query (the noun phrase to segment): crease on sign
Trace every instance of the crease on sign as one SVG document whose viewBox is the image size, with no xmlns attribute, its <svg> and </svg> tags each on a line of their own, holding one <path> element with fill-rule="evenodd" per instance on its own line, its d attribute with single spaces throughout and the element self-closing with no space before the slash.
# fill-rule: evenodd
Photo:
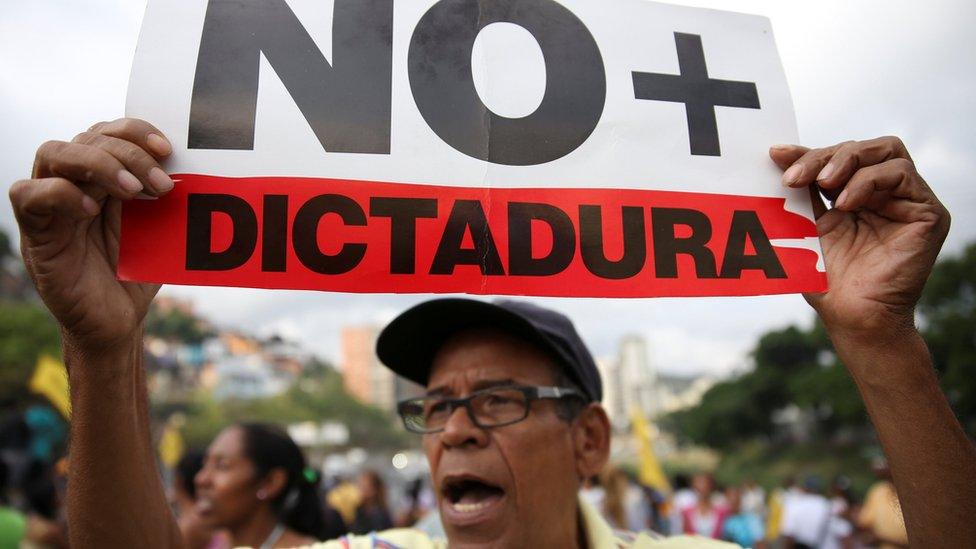
<svg viewBox="0 0 976 549">
<path fill-rule="evenodd" d="M 816 222 L 813 211 L 812 198 L 806 189 L 790 189 L 784 201 L 783 208 L 785 212 L 803 217 L 812 223 L 816 231 Z M 818 236 L 799 238 L 770 239 L 771 244 L 778 247 L 802 249 L 811 251 L 817 254 L 817 263 L 816 268 L 821 272 L 826 272 L 822 249 Z"/>
<path fill-rule="evenodd" d="M 481 274 L 479 294 L 487 294 L 488 280 L 487 265 L 489 250 L 489 242 L 492 239 L 490 229 L 491 224 L 492 196 L 490 189 L 489 174 L 490 166 L 492 135 L 492 120 L 490 110 L 481 98 L 483 134 L 483 154 L 482 195 L 480 200 L 484 207 L 485 217 L 487 221 L 484 230 L 480 236 L 480 247 L 482 254 L 479 265 Z M 486 89 L 490 89 L 490 75 L 488 71 L 488 65 L 480 55 L 480 62 L 477 70 L 481 71 L 481 80 L 485 85 Z M 483 30 L 486 6 L 482 2 L 478 2 L 478 19 L 476 28 Z M 469 61 L 474 72 L 475 58 Z M 493 247 L 495 242 L 490 242 Z M 472 56 L 475 49 L 472 48 Z M 477 236 L 472 234 L 473 239 Z"/>
<path fill-rule="evenodd" d="M 483 146 L 482 151 L 482 158 L 486 161 L 490 159 L 491 151 L 492 125 L 491 121 L 490 110 L 484 102 L 484 98 L 480 98 L 483 133 L 482 142 Z M 485 83 L 486 89 L 490 88 L 488 69 L 488 64 L 484 62 L 483 55 L 479 55 L 479 61 L 477 70 L 481 72 L 481 81 Z M 485 7 L 480 1 L 478 4 L 478 17 L 476 29 L 484 29 Z M 474 83 L 474 78 L 473 73 L 475 69 L 474 49 L 473 46 L 471 52 L 472 58 L 469 60 L 472 72 L 472 86 Z M 474 87 L 476 95 L 478 87 Z"/>
<path fill-rule="evenodd" d="M 796 239 L 791 239 L 787 238 L 781 239 L 770 239 L 770 244 L 776 248 L 792 248 L 813 251 L 817 256 L 817 262 L 816 267 L 819 272 L 825 272 L 825 266 L 819 238 L 815 236 Z"/>
</svg>

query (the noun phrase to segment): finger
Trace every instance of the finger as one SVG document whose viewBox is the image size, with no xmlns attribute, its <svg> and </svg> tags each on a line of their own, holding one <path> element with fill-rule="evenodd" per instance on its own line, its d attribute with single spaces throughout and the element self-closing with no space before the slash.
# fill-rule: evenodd
<svg viewBox="0 0 976 549">
<path fill-rule="evenodd" d="M 792 163 L 784 172 L 782 178 L 783 184 L 789 187 L 799 188 L 808 186 L 814 183 L 817 175 L 828 162 L 833 155 L 843 144 L 838 144 L 828 147 L 809 150 L 799 158 Z"/>
<path fill-rule="evenodd" d="M 878 192 L 887 192 L 890 196 L 916 203 L 938 203 L 936 197 L 918 175 L 912 162 L 903 158 L 896 158 L 881 164 L 877 164 L 860 169 L 852 176 L 835 202 L 835 208 L 845 211 L 851 211 L 868 206 L 879 206 L 870 202 Z"/>
<path fill-rule="evenodd" d="M 41 179 L 17 181 L 10 189 L 9 195 L 17 221 L 26 234 L 46 229 L 55 218 L 66 218 L 72 220 L 81 220 L 96 216 L 100 211 L 99 204 L 70 181 L 62 178 L 54 177 Z"/>
<path fill-rule="evenodd" d="M 769 156 L 780 169 L 785 170 L 797 160 L 810 150 L 809 148 L 797 145 L 786 144 L 770 146 L 769 152 Z"/>
<path fill-rule="evenodd" d="M 162 170 L 155 157 L 139 146 L 129 141 L 95 132 L 84 132 L 75 137 L 74 142 L 97 147 L 109 153 L 122 163 L 130 173 L 136 176 L 141 181 L 144 193 L 151 197 L 157 197 L 171 190 L 174 185 L 173 180 Z"/>
<path fill-rule="evenodd" d="M 101 201 L 105 193 L 121 199 L 130 199 L 143 190 L 144 186 L 140 180 L 128 170 L 118 159 L 101 148 L 82 144 L 57 141 L 49 141 L 40 146 L 35 157 L 34 178 L 62 177 L 77 183 L 90 183 L 100 188 L 101 193 L 92 192 L 94 198 Z"/>
<path fill-rule="evenodd" d="M 837 188 L 843 186 L 853 175 L 860 168 L 878 164 L 897 158 L 911 160 L 910 156 L 903 142 L 898 137 L 883 137 L 864 141 L 854 141 L 845 143 L 838 147 L 829 160 L 817 174 L 816 181 L 822 188 Z"/>
<path fill-rule="evenodd" d="M 148 151 L 160 159 L 169 156 L 172 152 L 172 147 L 170 143 L 159 129 L 144 120 L 133 118 L 121 118 L 113 121 L 97 123 L 90 128 L 89 132 L 97 133 L 129 141 Z"/>
</svg>

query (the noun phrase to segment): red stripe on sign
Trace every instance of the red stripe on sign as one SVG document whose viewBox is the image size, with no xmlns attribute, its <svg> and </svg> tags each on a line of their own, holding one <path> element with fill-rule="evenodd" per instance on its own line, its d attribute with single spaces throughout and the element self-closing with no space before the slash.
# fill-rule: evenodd
<svg viewBox="0 0 976 549">
<path fill-rule="evenodd" d="M 451 293 L 609 297 L 745 295 L 825 291 L 826 275 L 816 269 L 817 253 L 804 249 L 773 246 L 769 241 L 816 237 L 815 223 L 783 209 L 785 199 L 644 190 L 541 188 L 473 188 L 289 177 L 228 178 L 190 174 L 174 176 L 176 188 L 158 201 L 128 201 L 123 207 L 119 279 L 197 285 L 329 290 L 346 292 Z"/>
</svg>

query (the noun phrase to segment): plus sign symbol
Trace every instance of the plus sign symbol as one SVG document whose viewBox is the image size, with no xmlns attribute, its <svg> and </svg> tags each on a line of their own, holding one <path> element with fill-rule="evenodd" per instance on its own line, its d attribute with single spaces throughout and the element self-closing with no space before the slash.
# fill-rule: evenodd
<svg viewBox="0 0 976 549">
<path fill-rule="evenodd" d="M 756 85 L 752 82 L 734 81 L 709 78 L 701 39 L 699 35 L 674 32 L 680 71 L 680 75 L 632 72 L 635 98 L 649 100 L 685 103 L 691 155 L 721 156 L 717 124 L 714 106 L 760 109 L 760 105 Z"/>
</svg>

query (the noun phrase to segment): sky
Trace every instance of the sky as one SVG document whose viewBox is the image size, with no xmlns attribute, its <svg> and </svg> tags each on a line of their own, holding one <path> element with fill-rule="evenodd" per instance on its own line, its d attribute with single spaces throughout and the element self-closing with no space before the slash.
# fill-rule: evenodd
<svg viewBox="0 0 976 549">
<path fill-rule="evenodd" d="M 969 242 L 976 241 L 976 180 L 976 35 L 976 4 L 970 0 L 813 2 L 727 0 L 672 3 L 759 14 L 770 18 L 795 105 L 801 143 L 811 146 L 823 146 L 846 140 L 897 134 L 906 142 L 920 172 L 953 214 L 953 226 L 942 254 L 958 253 Z M 128 76 L 145 3 L 137 0 L 0 0 L 0 188 L 6 190 L 16 180 L 28 176 L 36 147 L 48 139 L 68 140 L 95 122 L 122 117 Z M 707 374 L 723 377 L 748 366 L 748 354 L 762 333 L 791 324 L 810 325 L 814 315 L 800 295 L 733 298 L 631 299 L 538 299 L 542 303 L 569 314 L 596 356 L 612 356 L 622 335 L 639 334 L 648 340 L 652 363 L 661 372 L 680 375 Z M 169 286 L 162 293 L 193 299 L 199 312 L 219 324 L 263 335 L 279 334 L 298 340 L 322 357 L 337 361 L 341 326 L 383 323 L 407 307 L 431 297 L 426 295 L 373 295 Z M 8 200 L 0 201 L 0 229 L 16 235 L 16 226 Z"/>
</svg>

